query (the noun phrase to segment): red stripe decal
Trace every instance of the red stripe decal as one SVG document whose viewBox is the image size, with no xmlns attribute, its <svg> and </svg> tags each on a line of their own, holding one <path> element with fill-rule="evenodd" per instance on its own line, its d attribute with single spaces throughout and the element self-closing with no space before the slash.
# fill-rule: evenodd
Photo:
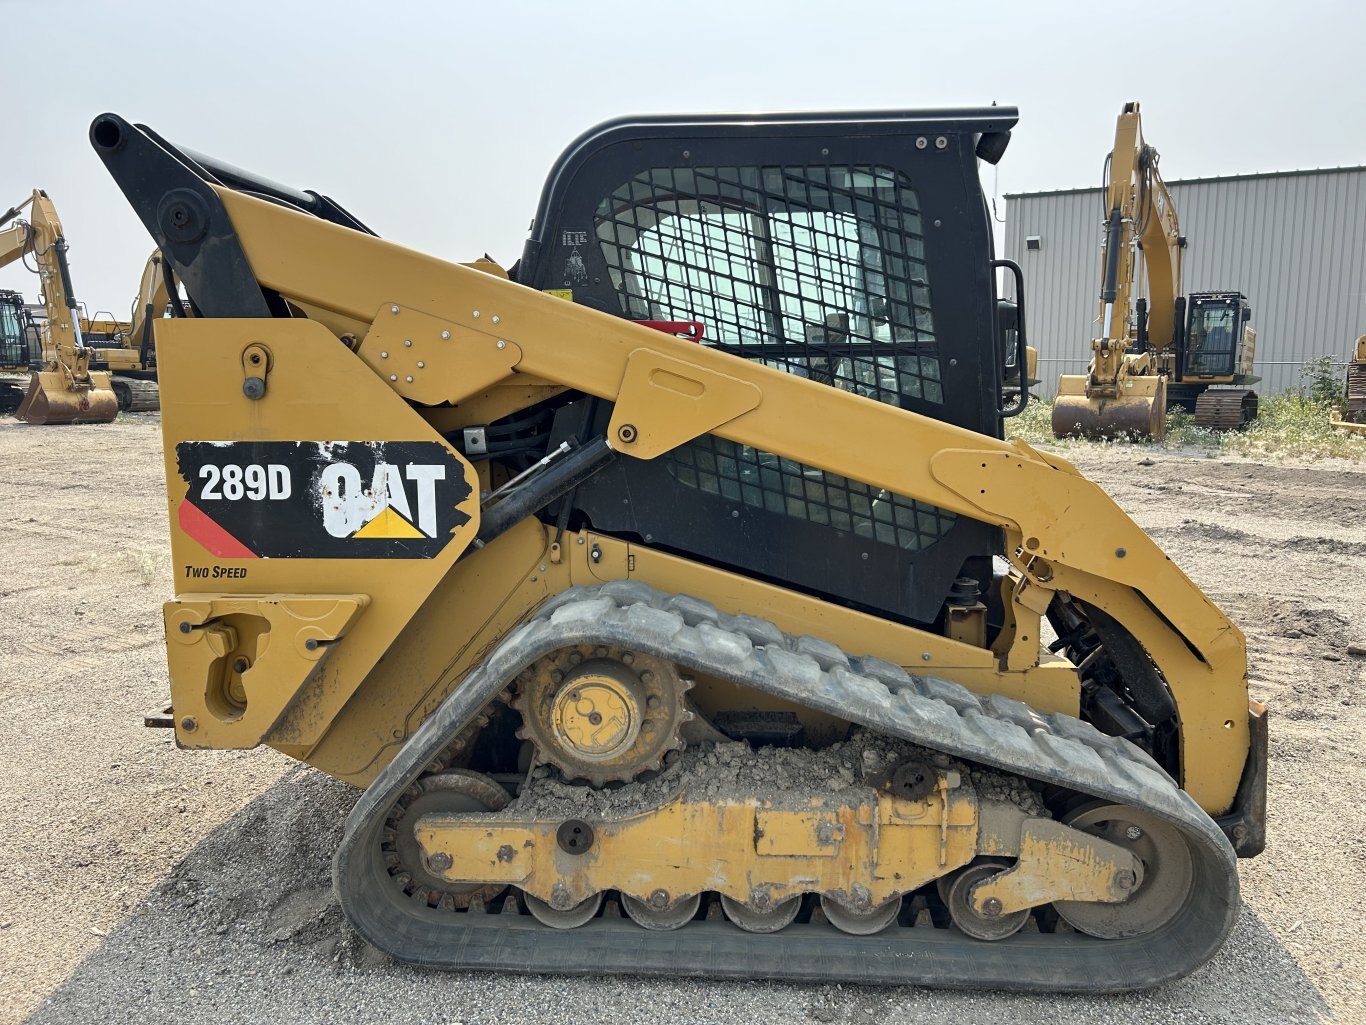
<svg viewBox="0 0 1366 1025">
<path fill-rule="evenodd" d="M 180 529 L 213 555 L 221 558 L 244 559 L 254 559 L 258 556 L 241 543 L 190 501 L 186 499 L 179 504 L 178 517 Z"/>
</svg>

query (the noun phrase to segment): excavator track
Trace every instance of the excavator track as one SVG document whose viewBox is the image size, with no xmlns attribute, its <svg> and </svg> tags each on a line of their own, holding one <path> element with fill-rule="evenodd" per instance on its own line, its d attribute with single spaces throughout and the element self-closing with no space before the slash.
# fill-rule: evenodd
<svg viewBox="0 0 1366 1025">
<path fill-rule="evenodd" d="M 1195 421 L 1197 426 L 1218 431 L 1240 430 L 1256 419 L 1258 408 L 1258 398 L 1254 390 L 1238 388 L 1209 388 L 1200 394 L 1195 403 Z"/>
<path fill-rule="evenodd" d="M 1348 365 L 1347 376 L 1345 420 L 1352 423 L 1366 423 L 1366 362 L 1354 361 Z"/>
<path fill-rule="evenodd" d="M 137 412 L 156 411 L 160 410 L 159 389 L 157 381 L 115 376 L 112 383 L 117 398 L 120 412 Z"/>
<path fill-rule="evenodd" d="M 793 637 L 757 616 L 731 616 L 692 596 L 662 594 L 635 582 L 616 582 L 589 588 L 573 588 L 548 600 L 529 621 L 509 634 L 420 727 L 361 797 L 349 816 L 334 862 L 334 883 L 345 915 L 367 941 L 398 959 L 438 968 L 590 974 L 616 973 L 975 987 L 1030 991 L 1112 992 L 1153 986 L 1185 975 L 1218 953 L 1233 925 L 1240 902 L 1234 852 L 1211 818 L 1141 749 L 1068 716 L 1041 713 L 1002 696 L 980 697 L 944 679 L 913 675 L 881 659 L 851 657 L 832 644 L 809 636 Z M 1139 810 L 1173 825 L 1188 845 L 1193 873 L 1189 900 L 1169 923 L 1143 935 L 1103 940 L 1077 933 L 1022 932 L 998 942 L 977 941 L 954 929 L 897 924 L 875 935 L 849 935 L 821 922 L 798 922 L 775 934 L 748 933 L 724 921 L 696 920 L 675 931 L 647 931 L 626 918 L 598 917 L 571 931 L 551 929 L 519 911 L 515 898 L 465 912 L 416 902 L 392 881 L 383 855 L 384 829 L 393 809 L 445 748 L 529 666 L 557 649 L 584 643 L 616 644 L 827 713 L 905 741 L 1044 784 Z"/>
</svg>

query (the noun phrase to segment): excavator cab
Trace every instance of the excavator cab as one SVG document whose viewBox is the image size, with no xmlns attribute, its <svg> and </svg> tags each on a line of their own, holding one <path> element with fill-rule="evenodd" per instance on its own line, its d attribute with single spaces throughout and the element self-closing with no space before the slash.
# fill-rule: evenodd
<svg viewBox="0 0 1366 1025">
<path fill-rule="evenodd" d="M 1259 402 L 1252 387 L 1261 378 L 1254 376 L 1256 333 L 1250 324 L 1252 310 L 1245 295 L 1235 291 L 1192 292 L 1187 301 L 1188 318 L 1184 332 L 1176 342 L 1176 365 L 1166 388 L 1169 407 L 1179 407 L 1194 415 L 1199 426 L 1223 430 L 1242 428 L 1256 418 Z"/>
<path fill-rule="evenodd" d="M 0 289 L 0 375 L 6 375 L 0 378 L 0 412 L 11 413 L 21 402 L 26 381 L 17 375 L 27 375 L 31 367 L 42 358 L 37 348 L 35 334 L 28 329 L 32 318 L 26 308 L 21 293 Z"/>
<path fill-rule="evenodd" d="M 1244 330 L 1250 322 L 1251 309 L 1245 296 L 1235 292 L 1192 293 L 1189 299 L 1189 322 L 1180 377 L 1209 379 L 1214 378 L 1231 379 L 1244 360 Z"/>
<path fill-rule="evenodd" d="M 9 372 L 26 371 L 39 357 L 38 353 L 31 351 L 30 344 L 31 333 L 25 329 L 31 320 L 20 292 L 0 290 L 0 371 Z"/>
</svg>

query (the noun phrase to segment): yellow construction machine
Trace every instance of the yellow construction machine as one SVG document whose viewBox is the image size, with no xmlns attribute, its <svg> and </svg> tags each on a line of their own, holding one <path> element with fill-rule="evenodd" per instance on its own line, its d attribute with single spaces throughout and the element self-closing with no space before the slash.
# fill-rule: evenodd
<svg viewBox="0 0 1366 1025">
<path fill-rule="evenodd" d="M 1003 383 L 1028 367 L 1023 310 L 1014 313 L 1011 372 L 978 160 L 1000 160 L 1018 116 L 1012 107 L 961 110 L 627 118 L 588 131 L 552 167 L 522 259 L 505 271 L 489 259 L 456 265 L 381 239 L 329 197 L 285 186 L 176 145 L 111 113 L 92 122 L 91 143 L 149 231 L 196 315 L 155 321 L 176 597 L 164 607 L 172 711 L 149 722 L 173 727 L 183 749 L 275 748 L 362 789 L 333 860 L 343 912 L 363 937 L 394 957 L 433 967 L 595 974 L 666 974 L 1095 991 L 1148 987 L 1187 973 L 1219 951 L 1239 912 L 1237 860 L 1264 846 L 1266 710 L 1249 700 L 1244 636 L 1115 503 L 1064 460 L 1003 438 L 1003 419 L 1029 400 Z"/>
<path fill-rule="evenodd" d="M 159 394 L 156 376 L 156 356 L 152 324 L 167 311 L 169 298 L 160 253 L 152 252 L 144 266 L 137 295 L 134 299 L 130 322 L 94 323 L 95 331 L 87 332 L 86 341 L 91 353 L 91 367 L 109 373 L 120 411 L 142 412 L 159 410 Z"/>
<path fill-rule="evenodd" d="M 1366 434 L 1366 334 L 1356 339 L 1353 356 L 1347 367 L 1345 392 L 1341 406 L 1333 412 L 1331 422 L 1334 427 L 1353 433 Z"/>
<path fill-rule="evenodd" d="M 40 278 L 47 319 L 41 330 L 47 335 L 42 354 L 29 377 L 27 392 L 15 415 L 30 424 L 54 424 L 113 421 L 119 408 L 108 374 L 90 369 L 90 352 L 83 339 L 80 309 L 72 288 L 65 237 L 53 203 L 44 191 L 35 189 L 28 199 L 0 215 L 0 268 L 16 260 L 32 258 Z M 22 220 L 19 215 L 30 206 L 30 220 Z"/>
<path fill-rule="evenodd" d="M 1182 408 L 1194 415 L 1197 424 L 1214 429 L 1237 429 L 1255 419 L 1259 402 L 1252 388 L 1256 338 L 1246 297 L 1238 291 L 1205 292 L 1184 296 L 1182 258 L 1187 241 L 1180 231 L 1177 207 L 1159 171 L 1159 153 L 1144 141 L 1138 102 L 1129 102 L 1118 117 L 1114 146 L 1106 162 L 1106 218 L 1101 255 L 1100 336 L 1092 341 L 1092 356 L 1086 375 L 1061 375 L 1052 415 L 1052 429 L 1056 437 L 1163 439 L 1168 408 Z"/>
</svg>

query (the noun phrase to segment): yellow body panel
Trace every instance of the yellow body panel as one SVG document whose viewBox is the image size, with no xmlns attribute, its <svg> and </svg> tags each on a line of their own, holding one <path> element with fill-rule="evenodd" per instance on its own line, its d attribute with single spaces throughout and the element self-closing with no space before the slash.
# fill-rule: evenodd
<svg viewBox="0 0 1366 1025">
<path fill-rule="evenodd" d="M 351 381 L 355 358 L 324 326 L 308 321 L 212 321 L 172 319 L 156 325 L 162 386 L 195 399 L 168 405 L 161 418 L 166 445 L 166 474 L 172 531 L 172 555 L 178 601 L 224 600 L 227 595 L 248 596 L 266 602 L 332 595 L 367 595 L 364 611 L 354 617 L 341 640 L 329 648 L 324 671 L 315 672 L 304 681 L 281 681 L 276 688 L 296 688 L 287 722 L 264 721 L 271 743 L 295 755 L 308 751 L 473 538 L 479 523 L 477 488 L 461 507 L 469 519 L 435 558 L 410 560 L 247 558 L 217 555 L 186 531 L 182 514 L 187 492 L 173 439 L 333 442 L 374 442 L 423 439 L 443 445 L 472 481 L 475 471 L 413 412 L 411 408 L 372 374 Z M 251 746 L 230 717 L 204 716 L 192 736 L 178 723 L 180 741 L 198 746 Z M 243 396 L 242 351 L 251 344 L 263 344 L 272 354 L 264 398 L 252 402 Z M 178 659 L 172 658 L 172 696 L 178 709 L 184 700 L 201 703 L 207 683 L 193 672 L 182 677 Z M 224 658 L 252 657 L 255 652 L 228 650 Z"/>
<path fill-rule="evenodd" d="M 249 598 L 227 595 L 166 604 L 164 612 L 170 677 L 186 684 L 176 688 L 175 708 L 182 746 L 208 748 L 255 748 L 278 719 L 283 708 L 297 698 L 300 688 L 369 603 L 365 595 Z M 341 687 L 323 693 L 313 708 L 311 740 L 316 740 L 348 695 Z"/>
</svg>

